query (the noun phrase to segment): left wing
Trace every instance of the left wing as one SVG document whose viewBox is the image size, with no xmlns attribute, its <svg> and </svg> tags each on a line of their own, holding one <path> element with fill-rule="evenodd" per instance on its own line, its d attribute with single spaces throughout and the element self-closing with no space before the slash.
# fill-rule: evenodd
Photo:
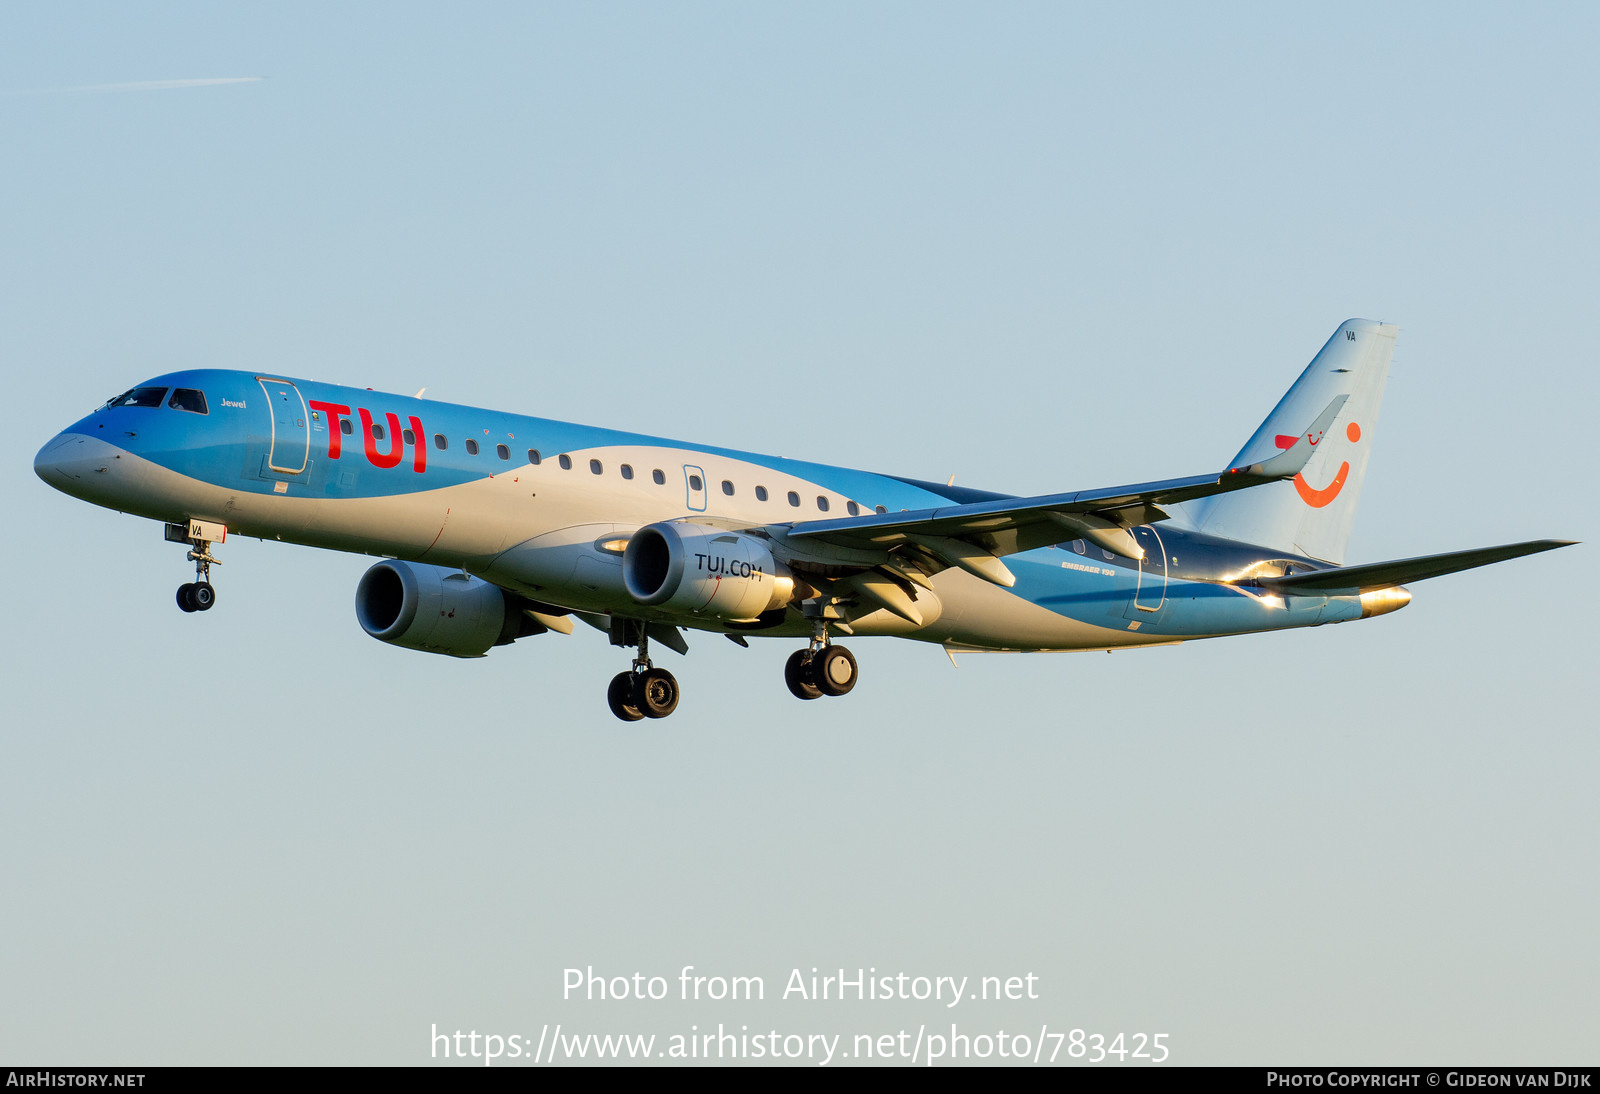
<svg viewBox="0 0 1600 1094">
<path fill-rule="evenodd" d="M 1217 474 L 1076 492 L 947 506 L 908 512 L 800 522 L 781 529 L 782 539 L 817 542 L 848 550 L 883 551 L 908 543 L 917 545 L 943 562 L 1008 588 L 1016 581 L 999 557 L 1080 537 L 1131 559 L 1144 556 L 1131 532 L 1131 528 L 1169 518 L 1163 506 L 1292 478 L 1302 470 L 1348 398 L 1338 395 L 1288 449 L 1264 462 L 1231 468 Z"/>
</svg>

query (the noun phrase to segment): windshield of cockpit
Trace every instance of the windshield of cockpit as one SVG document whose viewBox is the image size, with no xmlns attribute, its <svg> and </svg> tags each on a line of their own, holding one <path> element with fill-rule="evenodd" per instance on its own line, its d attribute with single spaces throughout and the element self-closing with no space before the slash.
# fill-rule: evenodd
<svg viewBox="0 0 1600 1094">
<path fill-rule="evenodd" d="M 132 389 L 109 400 L 98 409 L 102 410 L 118 407 L 160 408 L 169 388 L 157 386 L 145 386 Z M 176 388 L 171 390 L 171 398 L 164 401 L 168 408 L 204 415 L 208 414 L 208 406 L 204 393 L 196 389 Z"/>
</svg>

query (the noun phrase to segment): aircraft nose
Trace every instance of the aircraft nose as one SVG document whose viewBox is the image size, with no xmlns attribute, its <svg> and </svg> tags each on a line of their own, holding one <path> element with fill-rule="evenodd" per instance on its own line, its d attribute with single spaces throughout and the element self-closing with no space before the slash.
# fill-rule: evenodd
<svg viewBox="0 0 1600 1094">
<path fill-rule="evenodd" d="M 64 469 L 66 450 L 74 447 L 69 434 L 58 434 L 41 448 L 34 459 L 33 465 L 36 475 L 48 484 L 55 486 L 68 477 Z"/>
<path fill-rule="evenodd" d="M 107 469 L 107 458 L 111 452 L 110 446 L 84 435 L 73 433 L 61 433 L 41 448 L 34 461 L 34 470 L 42 480 L 53 487 L 71 492 L 75 486 L 97 473 L 104 474 Z"/>
</svg>

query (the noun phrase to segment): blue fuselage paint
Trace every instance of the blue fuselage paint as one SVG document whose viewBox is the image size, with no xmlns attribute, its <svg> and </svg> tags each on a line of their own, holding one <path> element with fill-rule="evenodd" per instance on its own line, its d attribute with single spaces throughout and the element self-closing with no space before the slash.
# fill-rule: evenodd
<svg viewBox="0 0 1600 1094">
<path fill-rule="evenodd" d="M 96 504 L 170 523 L 198 519 L 224 524 L 230 533 L 459 567 L 548 605 L 649 618 L 650 613 L 616 590 L 615 559 L 594 545 L 625 538 L 646 523 L 688 517 L 729 528 L 783 525 L 881 510 L 892 512 L 1007 496 L 880 474 L 287 377 L 196 369 L 153 378 L 140 387 L 197 390 L 206 396 L 205 414 L 160 405 L 103 407 L 67 428 L 42 449 L 35 466 L 48 484 Z M 1362 616 L 1359 597 L 1273 597 L 1247 580 L 1324 564 L 1198 533 L 1168 521 L 1156 526 L 1161 546 L 1141 563 L 1079 541 L 1012 554 L 1005 559 L 1017 582 L 1008 590 L 951 569 L 933 578 L 943 613 L 923 628 L 877 612 L 858 633 L 889 633 L 956 646 L 1003 649 L 1109 648 L 1344 621 Z M 798 611 L 765 633 L 805 633 Z"/>
</svg>

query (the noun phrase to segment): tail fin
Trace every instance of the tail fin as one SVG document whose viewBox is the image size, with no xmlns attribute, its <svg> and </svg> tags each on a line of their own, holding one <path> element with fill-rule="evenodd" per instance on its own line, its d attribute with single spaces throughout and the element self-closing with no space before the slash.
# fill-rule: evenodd
<svg viewBox="0 0 1600 1094">
<path fill-rule="evenodd" d="M 1338 564 L 1343 561 L 1372 443 L 1398 326 L 1354 319 L 1342 324 L 1230 464 L 1235 466 L 1264 461 L 1297 440 L 1299 431 L 1338 394 L 1349 397 L 1304 470 L 1293 479 L 1205 499 L 1196 506 L 1193 519 L 1201 531 Z"/>
</svg>

